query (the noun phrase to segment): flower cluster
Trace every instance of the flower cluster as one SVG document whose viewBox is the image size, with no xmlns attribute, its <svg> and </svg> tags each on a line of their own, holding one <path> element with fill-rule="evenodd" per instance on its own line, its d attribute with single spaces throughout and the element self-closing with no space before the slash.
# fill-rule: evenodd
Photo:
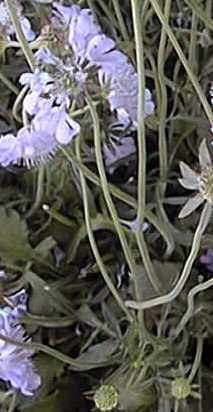
<svg viewBox="0 0 213 412">
<path fill-rule="evenodd" d="M 0 3 L 0 30 L 5 36 L 7 40 L 11 40 L 11 37 L 15 35 L 16 34 L 15 29 L 13 25 L 7 8 L 3 0 Z M 29 42 L 34 40 L 35 36 L 35 34 L 31 27 L 31 24 L 28 18 L 24 17 L 22 13 L 22 8 L 19 2 L 18 1 L 14 1 L 21 26 L 23 32 L 26 38 Z"/>
<path fill-rule="evenodd" d="M 20 391 L 24 396 L 32 396 L 41 383 L 41 378 L 35 371 L 31 359 L 33 351 L 8 342 L 0 338 L 0 379 L 10 383 L 13 388 Z M 20 317 L 27 309 L 26 303 L 27 301 L 27 296 L 26 292 L 24 289 L 10 296 L 8 300 L 10 305 L 2 307 L 0 310 L 0 335 L 1 335 L 21 343 L 30 342 L 30 338 L 26 337 L 26 332 L 19 322 Z"/>
<path fill-rule="evenodd" d="M 103 87 L 108 89 L 107 100 L 111 110 L 116 116 L 118 121 L 124 126 L 137 127 L 138 76 L 132 64 L 128 61 L 128 57 L 123 53 L 115 48 L 115 42 L 104 34 L 89 9 L 81 9 L 78 5 L 66 6 L 54 2 L 52 8 L 52 17 L 51 22 L 57 44 L 57 47 L 51 47 L 47 40 L 43 45 L 34 55 L 36 68 L 34 73 L 23 73 L 20 79 L 20 84 L 29 86 L 29 90 L 23 101 L 23 112 L 24 126 L 17 132 L 17 136 L 5 135 L 0 140 L 0 164 L 5 167 L 11 164 L 23 164 L 28 167 L 38 165 L 54 155 L 60 146 L 69 144 L 80 132 L 80 125 L 72 117 L 71 108 L 77 106 L 82 108 L 85 103 L 85 92 L 90 72 L 95 71 L 93 89 Z M 150 91 L 145 88 L 145 116 L 153 113 L 154 105 Z M 61 35 L 63 40 L 60 45 Z M 121 147 L 127 146 L 122 144 Z"/>
</svg>

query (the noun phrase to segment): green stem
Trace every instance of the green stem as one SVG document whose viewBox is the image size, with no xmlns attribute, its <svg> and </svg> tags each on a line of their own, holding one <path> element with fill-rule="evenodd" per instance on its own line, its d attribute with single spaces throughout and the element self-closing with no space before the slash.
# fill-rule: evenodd
<svg viewBox="0 0 213 412">
<path fill-rule="evenodd" d="M 202 282 L 202 283 L 195 286 L 189 291 L 187 299 L 187 306 L 188 304 L 187 310 L 183 316 L 180 322 L 176 328 L 172 336 L 174 340 L 175 339 L 176 339 L 185 327 L 187 323 L 193 314 L 194 310 L 194 299 L 196 295 L 197 294 L 213 286 L 213 279 L 210 279 L 205 282 Z"/>
<path fill-rule="evenodd" d="M 164 66 L 165 62 L 166 46 L 167 34 L 163 26 L 161 33 L 159 48 L 158 55 L 158 74 L 160 90 L 160 102 L 158 102 L 159 114 L 159 149 L 160 171 L 160 176 L 162 181 L 166 181 L 167 171 L 168 167 L 167 152 L 167 139 L 165 131 L 166 127 L 167 105 L 167 91 L 165 83 Z M 171 4 L 171 0 L 166 0 L 164 8 L 164 15 L 167 23 L 168 23 L 170 14 Z"/>
<path fill-rule="evenodd" d="M 36 343 L 34 342 L 28 343 L 21 341 L 17 341 L 2 334 L 0 334 L 0 340 L 2 340 L 5 342 L 15 345 L 15 346 L 44 353 L 54 358 L 59 360 L 64 363 L 70 365 L 70 366 L 73 370 L 82 371 L 88 370 L 92 369 L 106 366 L 115 363 L 116 359 L 112 359 L 108 361 L 102 362 L 88 362 L 76 360 L 65 354 L 64 354 L 57 350 L 46 345 L 44 345 L 40 343 Z"/>
<path fill-rule="evenodd" d="M 190 80 L 193 85 L 196 92 L 202 104 L 207 117 L 210 121 L 210 125 L 213 126 L 213 114 L 209 104 L 203 91 L 201 87 L 197 77 L 193 72 L 176 38 L 165 17 L 164 16 L 160 6 L 158 0 L 150 0 L 151 3 L 160 21 L 170 40 L 179 58 L 187 73 Z"/>
<path fill-rule="evenodd" d="M 17 394 L 15 391 L 12 396 L 12 399 L 9 407 L 8 412 L 14 412 L 16 406 Z"/>
<path fill-rule="evenodd" d="M 126 315 L 128 320 L 131 321 L 133 320 L 131 314 L 127 309 L 124 303 L 113 284 L 111 279 L 107 272 L 106 268 L 100 254 L 97 246 L 92 228 L 89 210 L 88 197 L 86 181 L 82 172 L 79 170 L 82 189 L 83 198 L 84 206 L 85 222 L 86 224 L 89 241 L 95 258 L 98 266 L 105 282 L 118 304 Z M 80 160 L 80 150 L 79 143 L 77 140 L 76 150 L 77 148 L 77 156 Z"/>
<path fill-rule="evenodd" d="M 87 93 L 87 102 L 90 109 L 93 122 L 94 126 L 94 140 L 96 160 L 99 174 L 100 178 L 101 185 L 105 199 L 115 227 L 121 243 L 126 260 L 129 266 L 130 271 L 134 276 L 135 272 L 135 263 L 132 257 L 131 251 L 128 244 L 124 231 L 121 224 L 120 224 L 118 215 L 110 194 L 103 161 L 101 150 L 101 141 L 100 128 L 100 124 L 96 109 L 89 95 Z"/>
<path fill-rule="evenodd" d="M 2 71 L 0 71 L 0 81 L 5 84 L 8 88 L 9 89 L 16 95 L 20 94 L 19 93 L 19 89 L 6 77 Z"/>
<path fill-rule="evenodd" d="M 158 278 L 156 274 L 150 258 L 149 252 L 145 241 L 143 232 L 142 231 L 138 231 L 135 235 L 140 253 L 142 257 L 142 259 L 146 273 L 151 284 L 156 292 L 160 294 L 163 291 L 161 283 Z M 141 300 L 141 297 L 139 297 L 138 300 Z"/>
<path fill-rule="evenodd" d="M 196 354 L 191 371 L 190 372 L 188 379 L 190 383 L 193 381 L 196 375 L 198 370 L 201 363 L 201 361 L 203 350 L 203 337 L 199 337 L 198 339 L 197 337 L 197 345 Z"/>
<path fill-rule="evenodd" d="M 122 36 L 124 40 L 128 42 L 129 40 L 129 36 L 126 27 L 125 21 L 124 21 L 120 7 L 119 1 L 117 0 L 112 0 L 113 5 L 114 9 L 119 25 Z"/>
<path fill-rule="evenodd" d="M 17 15 L 15 6 L 13 2 L 13 0 L 5 0 L 5 3 L 7 7 L 13 24 L 16 31 L 16 35 L 28 63 L 33 72 L 35 68 L 34 57 L 32 52 L 25 37 L 21 27 L 20 20 Z"/>
<path fill-rule="evenodd" d="M 101 186 L 100 178 L 86 166 L 80 161 L 76 157 L 73 153 L 69 152 L 69 153 L 61 146 L 61 150 L 65 156 L 71 164 L 73 163 L 81 170 L 83 174 L 86 178 L 97 186 Z M 161 235 L 164 239 L 167 244 L 168 252 L 171 248 L 171 241 L 167 233 L 167 229 L 160 223 L 152 212 L 147 208 L 146 208 L 145 212 L 145 216 L 148 220 L 156 229 Z M 131 207 L 135 209 L 137 208 L 137 203 L 135 199 L 130 195 L 124 192 L 120 189 L 109 183 L 108 186 L 110 193 L 118 199 Z"/>
<path fill-rule="evenodd" d="M 136 309 L 145 309 L 153 307 L 160 305 L 169 303 L 175 299 L 181 292 L 187 281 L 190 275 L 193 264 L 196 258 L 200 248 L 201 239 L 204 232 L 210 220 L 212 213 L 212 207 L 210 204 L 206 203 L 203 210 L 201 214 L 200 220 L 195 232 L 193 241 L 190 253 L 185 263 L 183 270 L 177 283 L 170 293 L 148 300 L 144 302 L 139 303 L 134 301 L 127 301 L 126 304 L 129 307 Z"/>
<path fill-rule="evenodd" d="M 37 209 L 38 209 L 41 204 L 43 196 L 44 190 L 44 182 L 45 168 L 44 166 L 40 166 L 39 170 L 38 168 L 37 188 L 35 200 L 32 206 L 25 216 L 26 218 L 27 219 L 32 216 Z"/>
<path fill-rule="evenodd" d="M 142 33 L 140 11 L 140 0 L 131 0 L 131 5 L 132 11 L 134 34 L 135 36 L 136 52 L 137 69 L 138 77 L 138 134 L 137 132 L 138 140 L 138 199 L 137 218 L 140 224 L 142 224 L 144 219 L 146 199 L 146 144 L 145 133 L 144 110 L 145 81 L 144 55 Z"/>
</svg>

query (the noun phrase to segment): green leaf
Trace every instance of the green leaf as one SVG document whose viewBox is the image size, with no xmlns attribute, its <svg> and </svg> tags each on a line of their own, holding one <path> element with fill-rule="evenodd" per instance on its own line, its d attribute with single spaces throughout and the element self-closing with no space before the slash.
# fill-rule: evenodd
<svg viewBox="0 0 213 412">
<path fill-rule="evenodd" d="M 3 261 L 12 263 L 17 262 L 30 260 L 33 254 L 33 250 L 29 243 L 28 238 L 28 229 L 25 221 L 21 219 L 20 215 L 16 211 L 12 209 L 7 209 L 1 206 L 0 209 L 0 226 L 1 230 L 0 245 L 0 256 Z"/>
<path fill-rule="evenodd" d="M 41 258 L 46 258 L 51 250 L 52 249 L 57 245 L 56 241 L 54 240 L 52 236 L 49 236 L 41 241 L 34 249 L 34 253 L 37 255 Z"/>
</svg>

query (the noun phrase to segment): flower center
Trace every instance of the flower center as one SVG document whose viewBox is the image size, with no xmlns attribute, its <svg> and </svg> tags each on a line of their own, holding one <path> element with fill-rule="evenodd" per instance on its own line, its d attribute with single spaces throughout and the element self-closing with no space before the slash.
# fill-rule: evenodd
<svg viewBox="0 0 213 412">
<path fill-rule="evenodd" d="M 199 189 L 200 193 L 202 194 L 204 199 L 208 201 L 209 203 L 213 204 L 213 167 L 209 166 L 202 170 L 201 174 L 198 179 Z"/>
</svg>

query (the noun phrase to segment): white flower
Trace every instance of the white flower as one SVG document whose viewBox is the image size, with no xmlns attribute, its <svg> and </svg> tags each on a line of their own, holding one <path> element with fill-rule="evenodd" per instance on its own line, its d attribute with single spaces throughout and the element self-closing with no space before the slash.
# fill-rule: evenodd
<svg viewBox="0 0 213 412">
<path fill-rule="evenodd" d="M 185 205 L 181 210 L 179 215 L 180 219 L 187 216 L 196 209 L 205 201 L 213 205 L 213 166 L 209 152 L 206 143 L 205 138 L 201 143 L 199 149 L 199 161 L 201 170 L 200 174 L 194 171 L 187 165 L 183 162 L 180 163 L 180 167 L 182 175 L 182 178 L 179 179 L 180 184 L 185 188 L 191 190 L 198 190 L 198 193 L 192 198 L 187 201 Z"/>
</svg>

